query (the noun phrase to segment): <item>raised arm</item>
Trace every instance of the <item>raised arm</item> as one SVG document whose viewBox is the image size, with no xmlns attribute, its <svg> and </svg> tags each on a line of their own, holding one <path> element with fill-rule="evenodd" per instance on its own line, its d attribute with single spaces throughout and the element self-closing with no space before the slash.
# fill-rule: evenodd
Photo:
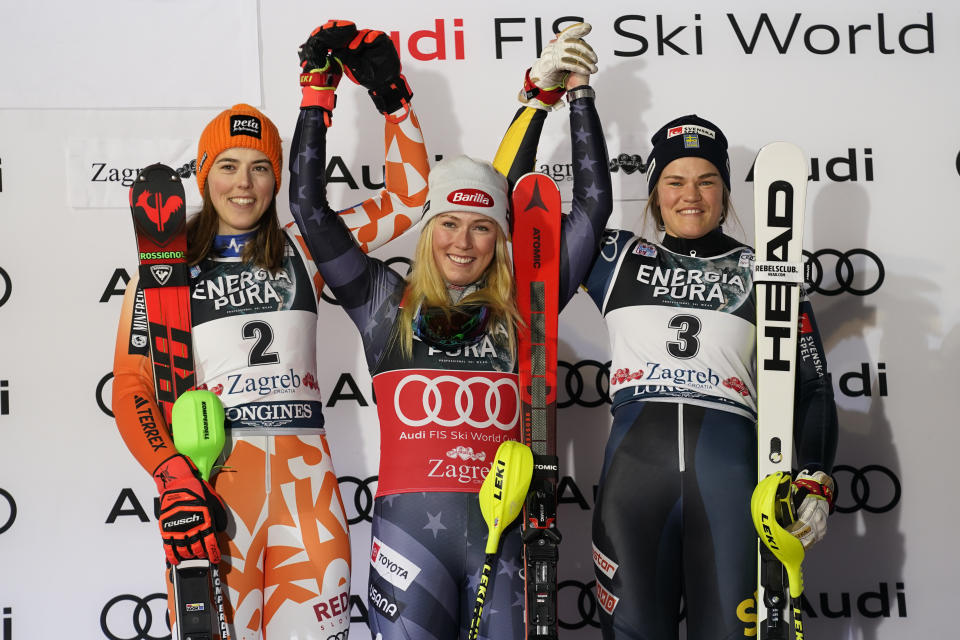
<svg viewBox="0 0 960 640">
<path fill-rule="evenodd" d="M 523 174 L 533 170 L 537 148 L 546 112 L 562 107 L 560 100 L 566 92 L 570 108 L 570 128 L 574 177 L 573 200 L 569 213 L 563 217 L 560 275 L 561 308 L 570 300 L 585 277 L 599 249 L 601 235 L 612 210 L 612 190 L 605 142 L 595 104 L 595 92 L 589 85 L 589 76 L 597 71 L 596 56 L 592 49 L 582 38 L 591 31 L 590 24 L 577 23 L 565 29 L 543 49 L 540 57 L 525 74 L 524 87 L 518 98 L 526 105 L 515 116 L 502 141 L 493 165 L 508 177 L 511 185 Z"/>
<path fill-rule="evenodd" d="M 393 238 L 419 219 L 419 206 L 426 197 L 425 173 L 407 167 L 401 155 L 400 167 L 388 168 L 388 187 L 377 196 L 348 210 L 353 218 L 367 214 L 367 222 L 354 225 L 352 232 L 346 220 L 330 207 L 326 195 L 326 133 L 330 123 L 334 100 L 332 91 L 322 87 L 335 87 L 340 77 L 326 77 L 339 63 L 317 40 L 318 29 L 301 50 L 303 69 L 320 69 L 303 75 L 313 76 L 304 87 L 304 95 L 291 148 L 290 169 L 290 199 L 291 211 L 306 244 L 320 272 L 341 305 L 361 332 L 369 365 L 376 361 L 386 344 L 403 287 L 403 278 L 380 261 L 368 258 L 363 249 L 379 246 L 380 240 Z M 397 135 L 404 135 L 403 122 L 416 123 L 409 104 L 409 90 L 403 80 L 404 91 L 396 91 L 391 102 L 386 89 L 369 89 L 376 105 L 388 109 L 400 104 L 387 115 L 388 163 L 399 143 Z M 422 143 L 410 145 L 405 146 L 421 149 L 424 169 L 427 165 Z M 322 101 L 310 92 L 329 92 Z M 420 203 L 412 209 L 407 203 Z M 424 182 L 418 190 L 418 179 Z"/>
<path fill-rule="evenodd" d="M 360 203 L 340 211 L 340 215 L 363 251 L 373 251 L 401 234 L 419 221 L 426 197 L 429 168 L 427 152 L 418 120 L 411 107 L 412 92 L 402 73 L 398 53 L 386 33 L 365 29 L 358 31 L 353 23 L 345 21 L 330 21 L 315 30 L 299 50 L 302 70 L 301 81 L 303 96 L 300 108 L 316 108 L 324 113 L 324 125 L 330 127 L 336 102 L 335 91 L 342 74 L 367 88 L 376 108 L 384 115 L 384 157 L 385 187 L 375 195 Z"/>
</svg>

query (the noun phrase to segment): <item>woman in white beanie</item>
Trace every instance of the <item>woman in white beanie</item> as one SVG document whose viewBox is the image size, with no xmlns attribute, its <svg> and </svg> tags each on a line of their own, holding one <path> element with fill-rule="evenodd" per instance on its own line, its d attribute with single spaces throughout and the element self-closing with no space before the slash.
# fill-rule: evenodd
<svg viewBox="0 0 960 640">
<path fill-rule="evenodd" d="M 477 591 L 487 530 L 476 496 L 500 442 L 520 439 L 515 337 L 519 317 L 514 300 L 514 280 L 507 243 L 510 236 L 508 175 L 515 176 L 532 170 L 533 154 L 519 153 L 525 138 L 541 127 L 546 112 L 524 107 L 502 143 L 497 165 L 462 156 L 441 161 L 430 172 L 427 200 L 412 272 L 406 280 L 385 264 L 360 252 L 341 219 L 325 202 L 326 122 L 319 111 L 305 107 L 299 114 L 291 158 L 291 208 L 327 283 L 361 333 L 367 364 L 373 376 L 381 432 L 378 488 L 373 511 L 368 611 L 372 635 L 381 640 L 466 638 Z M 606 151 L 586 74 L 596 71 L 592 49 L 577 38 L 574 57 L 555 55 L 555 47 L 548 47 L 535 68 L 540 70 L 523 95 L 556 101 L 569 88 L 573 152 L 577 162 L 572 210 L 562 221 L 561 304 L 567 301 L 590 266 L 612 206 Z M 516 522 L 503 534 L 501 554 L 486 591 L 486 606 L 478 637 L 503 639 L 522 638 L 524 608 L 520 530 Z M 333 56 L 349 55 L 349 44 L 342 49 L 330 38 Z"/>
</svg>

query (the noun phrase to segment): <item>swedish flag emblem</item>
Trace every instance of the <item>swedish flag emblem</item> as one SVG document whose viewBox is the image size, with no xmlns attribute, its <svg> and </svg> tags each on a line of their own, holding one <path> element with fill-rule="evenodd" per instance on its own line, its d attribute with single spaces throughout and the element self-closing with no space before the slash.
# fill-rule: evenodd
<svg viewBox="0 0 960 640">
<path fill-rule="evenodd" d="M 686 133 L 683 137 L 684 144 L 684 148 L 699 148 L 699 138 L 698 134 L 694 133 Z"/>
</svg>

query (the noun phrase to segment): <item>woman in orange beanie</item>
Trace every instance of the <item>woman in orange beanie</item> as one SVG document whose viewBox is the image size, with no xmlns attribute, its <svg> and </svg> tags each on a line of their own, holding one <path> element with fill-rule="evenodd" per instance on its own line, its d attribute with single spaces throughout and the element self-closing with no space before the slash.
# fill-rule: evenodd
<svg viewBox="0 0 960 640">
<path fill-rule="evenodd" d="M 275 125 L 256 108 L 241 103 L 217 115 L 202 132 L 198 147 L 196 173 L 203 209 L 188 221 L 192 327 L 198 387 L 215 392 L 224 403 L 228 436 L 223 469 L 208 484 L 194 478 L 190 464 L 175 451 L 170 433 L 155 402 L 149 351 L 132 334 L 135 309 L 143 305 L 143 293 L 135 277 L 128 285 L 119 326 L 114 365 L 113 408 L 122 438 L 143 467 L 155 477 L 161 498 L 169 503 L 172 490 L 194 490 L 193 508 L 203 515 L 190 545 L 164 539 L 165 554 L 171 565 L 193 556 L 222 562 L 221 571 L 227 592 L 227 620 L 233 640 L 346 637 L 349 625 L 350 553 L 347 523 L 324 431 L 321 398 L 317 383 L 316 340 L 317 306 L 323 283 L 305 244 L 291 225 L 280 227 L 276 203 L 282 175 L 282 144 Z M 386 119 L 385 149 L 399 149 L 399 157 L 387 162 L 386 187 L 372 199 L 344 211 L 352 221 L 366 220 L 351 231 L 365 252 L 381 246 L 417 221 L 426 193 L 427 155 L 415 118 L 401 124 Z M 150 444 L 144 437 L 139 416 L 152 411 L 159 433 Z M 322 100 L 322 89 L 305 87 L 306 98 Z M 420 187 L 411 177 L 422 175 Z"/>
</svg>

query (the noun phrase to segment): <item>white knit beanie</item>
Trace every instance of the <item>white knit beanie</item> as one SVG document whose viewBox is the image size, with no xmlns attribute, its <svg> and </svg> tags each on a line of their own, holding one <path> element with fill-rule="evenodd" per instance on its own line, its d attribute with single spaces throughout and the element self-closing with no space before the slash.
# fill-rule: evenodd
<svg viewBox="0 0 960 640">
<path fill-rule="evenodd" d="M 459 156 L 442 160 L 430 170 L 428 182 L 428 196 L 423 208 L 422 221 L 425 223 L 438 214 L 459 211 L 481 214 L 494 220 L 499 224 L 507 239 L 511 238 L 508 217 L 509 202 L 508 185 L 506 178 L 494 168 L 492 164 L 465 156 Z"/>
</svg>

